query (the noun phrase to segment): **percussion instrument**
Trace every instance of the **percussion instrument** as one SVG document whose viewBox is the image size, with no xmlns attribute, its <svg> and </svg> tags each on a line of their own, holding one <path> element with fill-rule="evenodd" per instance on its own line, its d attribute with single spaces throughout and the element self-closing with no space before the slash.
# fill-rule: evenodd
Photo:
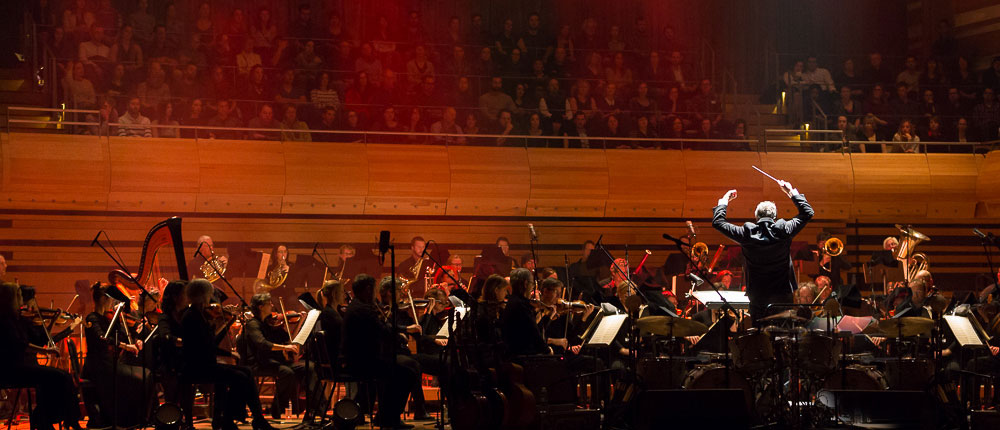
<svg viewBox="0 0 1000 430">
<path fill-rule="evenodd" d="M 695 336 L 703 335 L 708 331 L 708 327 L 701 323 L 696 321 L 682 318 L 666 316 L 648 316 L 637 319 L 637 322 L 641 333 L 646 334 L 646 333 L 664 336 L 678 337 Z"/>
<path fill-rule="evenodd" d="M 885 375 L 874 366 L 863 365 L 859 364 L 852 364 L 843 369 L 843 373 L 839 371 L 829 374 L 823 384 L 823 389 L 840 390 L 886 390 L 888 385 Z"/>
<path fill-rule="evenodd" d="M 736 370 L 746 373 L 755 373 L 769 369 L 775 364 L 775 354 L 769 333 L 751 328 L 746 335 L 740 336 L 730 341 L 730 350 L 732 353 L 734 366 Z"/>
</svg>

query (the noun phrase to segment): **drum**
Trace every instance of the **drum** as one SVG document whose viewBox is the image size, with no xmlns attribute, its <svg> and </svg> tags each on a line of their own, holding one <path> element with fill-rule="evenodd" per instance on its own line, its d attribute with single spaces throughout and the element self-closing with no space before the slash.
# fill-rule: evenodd
<svg viewBox="0 0 1000 430">
<path fill-rule="evenodd" d="M 823 388 L 834 390 L 846 389 L 851 390 L 886 390 L 888 386 L 886 379 L 883 373 L 877 370 L 875 366 L 856 365 L 848 365 L 843 374 L 839 372 L 834 372 L 828 375 L 823 384 Z"/>
<path fill-rule="evenodd" d="M 752 330 L 747 334 L 736 338 L 730 342 L 730 347 L 732 354 L 735 369 L 744 372 L 753 373 L 769 369 L 774 365 L 775 357 L 773 348 L 770 337 L 766 332 Z"/>
<path fill-rule="evenodd" d="M 925 359 L 890 359 L 885 360 L 885 373 L 889 388 L 893 390 L 925 390 L 932 381 L 934 374 L 934 364 L 931 360 Z"/>
<path fill-rule="evenodd" d="M 705 389 L 739 389 L 743 391 L 745 404 L 748 411 L 753 411 L 753 393 L 747 380 L 737 372 L 735 372 L 722 365 L 713 362 L 712 364 L 696 365 L 695 368 L 688 372 L 684 380 L 683 388 L 692 390 Z M 726 382 L 728 372 L 728 386 Z"/>
<path fill-rule="evenodd" d="M 798 339 L 798 352 L 796 357 L 797 361 L 796 365 L 804 371 L 819 375 L 823 375 L 834 370 L 839 362 L 842 344 L 835 339 L 817 332 L 810 332 L 805 334 L 802 338 Z"/>
<path fill-rule="evenodd" d="M 687 372 L 687 361 L 680 359 L 673 359 L 662 357 L 656 358 L 644 358 L 639 360 L 637 368 L 637 373 L 645 388 L 650 389 L 675 389 L 681 386 L 685 379 L 685 375 Z"/>
</svg>

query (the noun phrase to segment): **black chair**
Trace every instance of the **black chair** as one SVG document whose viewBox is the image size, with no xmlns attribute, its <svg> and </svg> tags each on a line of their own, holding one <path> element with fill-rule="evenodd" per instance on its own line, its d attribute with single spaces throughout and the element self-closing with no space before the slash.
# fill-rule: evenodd
<svg viewBox="0 0 1000 430">
<path fill-rule="evenodd" d="M 362 408 L 362 411 L 368 410 L 368 420 L 370 428 L 374 428 L 374 410 L 378 384 L 375 377 L 357 375 L 346 370 L 339 359 L 332 359 L 326 346 L 325 333 L 321 330 L 316 330 L 311 337 L 310 349 L 311 357 L 313 357 L 324 393 L 330 391 L 330 398 L 323 401 L 324 409 L 320 415 L 325 421 L 328 411 L 331 407 L 339 384 L 355 383 L 365 388 L 366 398 L 366 408 Z"/>
<path fill-rule="evenodd" d="M 73 378 L 79 390 L 88 418 L 88 427 L 105 427 L 101 421 L 101 412 L 99 404 L 97 400 L 96 386 L 89 380 L 81 377 L 81 367 L 77 348 L 73 339 L 67 339 L 67 346 Z"/>
</svg>

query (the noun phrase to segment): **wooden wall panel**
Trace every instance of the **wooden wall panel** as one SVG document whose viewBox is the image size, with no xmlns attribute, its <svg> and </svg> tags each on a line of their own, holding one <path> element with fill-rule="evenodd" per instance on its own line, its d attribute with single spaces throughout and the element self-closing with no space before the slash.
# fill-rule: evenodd
<svg viewBox="0 0 1000 430">
<path fill-rule="evenodd" d="M 995 151 L 988 153 L 979 167 L 979 172 L 976 183 L 976 199 L 981 203 L 980 208 L 983 216 L 994 217 L 1000 216 L 1000 151 Z"/>
<path fill-rule="evenodd" d="M 609 175 L 607 159 L 604 151 L 577 149 L 528 148 L 527 153 L 530 169 L 531 191 L 527 209 L 527 216 L 565 216 L 600 217 L 605 216 L 605 203 L 608 197 L 609 187 Z"/>
<path fill-rule="evenodd" d="M 54 209 L 67 210 L 89 210 L 106 208 L 109 188 L 109 156 L 106 141 L 92 136 L 69 136 L 23 133 L 10 133 L 3 143 L 3 180 L 0 186 L 0 206 L 10 208 Z"/>
<path fill-rule="evenodd" d="M 450 166 L 451 184 L 447 210 L 447 215 L 494 215 L 521 216 L 525 214 L 531 187 L 529 166 L 527 153 L 521 148 L 493 148 L 453 146 L 447 148 Z"/>
<path fill-rule="evenodd" d="M 853 154 L 852 158 L 855 180 L 855 191 L 852 217 L 904 216 L 909 217 L 923 217 L 927 215 L 927 205 L 930 188 L 930 177 L 926 156 L 918 154 Z"/>
<path fill-rule="evenodd" d="M 854 176 L 851 167 L 851 157 L 847 154 L 828 153 L 824 154 L 798 153 L 761 153 L 761 168 L 778 179 L 786 180 L 803 193 L 814 208 L 816 218 L 825 219 L 845 219 L 849 217 L 854 190 Z M 796 215 L 796 209 L 790 204 L 779 204 L 789 200 L 773 181 L 765 180 L 763 187 L 763 197 L 778 203 L 779 216 L 789 217 Z"/>
<path fill-rule="evenodd" d="M 610 217 L 682 217 L 684 202 L 684 192 L 687 185 L 683 159 L 684 151 L 677 150 L 661 151 L 610 150 L 606 152 L 609 177 L 609 192 L 605 214 Z"/>
<path fill-rule="evenodd" d="M 369 174 L 369 185 L 365 210 L 365 214 L 399 214 L 444 215 L 450 190 L 450 168 L 447 149 L 441 146 L 418 146 L 383 144 L 368 144 Z"/>
<path fill-rule="evenodd" d="M 748 212 L 730 213 L 732 217 L 750 217 L 756 204 L 763 198 L 764 177 L 753 169 L 752 165 L 760 165 L 761 160 L 759 154 L 747 152 L 728 152 L 709 157 L 703 156 L 697 151 L 686 151 L 684 158 L 685 175 L 687 179 L 684 213 L 685 217 L 700 217 L 714 206 L 728 189 L 737 189 L 738 195 L 733 208 L 742 211 L 749 205 Z"/>
<path fill-rule="evenodd" d="M 928 209 L 927 217 L 932 218 L 944 218 L 955 219 L 975 217 L 976 195 L 976 188 L 979 175 L 979 166 L 983 161 L 983 157 L 964 154 L 926 154 L 931 188 L 927 197 Z"/>
<path fill-rule="evenodd" d="M 369 163 L 366 146 L 346 143 L 312 142 L 284 142 L 284 159 L 286 166 L 286 182 L 282 209 L 282 213 L 343 214 L 364 214 L 365 197 L 369 192 Z"/>
</svg>

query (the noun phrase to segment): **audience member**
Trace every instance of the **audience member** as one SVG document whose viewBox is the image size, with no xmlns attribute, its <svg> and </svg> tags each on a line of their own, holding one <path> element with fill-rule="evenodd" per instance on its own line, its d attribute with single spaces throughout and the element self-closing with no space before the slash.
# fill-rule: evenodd
<svg viewBox="0 0 1000 430">
<path fill-rule="evenodd" d="M 279 127 L 274 118 L 274 112 L 271 104 L 264 104 L 260 106 L 258 115 L 250 120 L 248 124 L 248 128 L 257 130 L 248 130 L 249 138 L 255 140 L 279 140 L 280 136 L 279 132 L 267 130 L 259 130 L 260 129 L 274 129 Z"/>
<path fill-rule="evenodd" d="M 479 97 L 479 106 L 485 118 L 498 118 L 500 111 L 505 110 L 512 113 L 517 108 L 512 98 L 502 90 L 503 86 L 503 79 L 498 76 L 491 79 L 490 90 Z"/>
<path fill-rule="evenodd" d="M 978 135 L 985 140 L 993 140 L 997 139 L 998 133 L 998 126 L 1000 126 L 1000 103 L 997 102 L 994 88 L 988 86 L 983 89 L 982 96 L 982 102 L 973 108 L 971 115 L 977 130 Z"/>
<path fill-rule="evenodd" d="M 153 137 L 164 138 L 175 138 L 180 137 L 180 132 L 178 127 L 162 127 L 165 126 L 178 126 L 179 122 L 173 117 L 174 113 L 173 102 L 165 102 L 160 106 L 158 118 L 152 122 L 153 125 L 158 127 L 152 127 Z"/>
<path fill-rule="evenodd" d="M 818 85 L 822 91 L 830 93 L 835 91 L 834 82 L 830 73 L 827 69 L 819 67 L 817 56 L 809 56 L 805 64 L 805 69 L 802 73 L 802 84 L 806 86 Z"/>
<path fill-rule="evenodd" d="M 336 122 L 337 116 L 337 110 L 331 107 L 327 107 L 322 109 L 319 121 L 311 128 L 315 131 L 333 131 L 337 130 L 337 126 Z M 335 133 L 314 133 L 312 135 L 312 140 L 318 142 L 333 142 L 342 141 L 342 135 Z"/>
<path fill-rule="evenodd" d="M 282 130 L 288 130 L 281 132 L 281 141 L 292 141 L 307 142 L 311 141 L 311 134 L 308 132 L 309 128 L 305 122 L 298 119 L 297 112 L 295 105 L 290 104 L 284 107 L 284 114 L 279 126 Z"/>
<path fill-rule="evenodd" d="M 919 90 L 921 74 L 918 62 L 915 56 L 907 56 L 905 62 L 905 69 L 898 74 L 895 81 L 897 83 L 905 83 L 909 90 L 915 92 Z"/>
<path fill-rule="evenodd" d="M 210 129 L 207 135 L 211 138 L 220 139 L 238 139 L 242 137 L 242 132 L 235 130 L 226 130 L 229 128 L 237 128 L 242 126 L 241 121 L 233 113 L 233 106 L 231 100 L 222 99 L 217 102 L 216 116 L 207 121 L 204 125 L 211 127 L 220 127 L 220 129 Z M 253 127 L 253 120 L 251 120 L 250 127 Z M 193 124 L 184 124 L 187 125 L 195 125 Z"/>
<path fill-rule="evenodd" d="M 149 119 L 140 113 L 141 103 L 139 97 L 131 97 L 128 101 L 128 108 L 126 112 L 118 118 L 118 135 L 128 137 L 152 137 L 152 132 L 150 127 L 151 123 Z"/>
<path fill-rule="evenodd" d="M 430 133 L 439 134 L 457 134 L 459 135 L 463 133 L 462 128 L 456 123 L 457 115 L 457 110 L 453 107 L 449 106 L 444 108 L 442 119 L 432 124 L 430 128 Z M 462 144 L 466 143 L 465 138 L 461 136 L 435 136 L 433 139 L 434 143 L 449 145 Z"/>
<path fill-rule="evenodd" d="M 901 119 L 898 130 L 894 135 L 892 139 L 893 144 L 890 152 L 897 153 L 919 153 L 919 146 L 920 138 L 916 134 L 913 123 L 910 119 Z"/>
</svg>

